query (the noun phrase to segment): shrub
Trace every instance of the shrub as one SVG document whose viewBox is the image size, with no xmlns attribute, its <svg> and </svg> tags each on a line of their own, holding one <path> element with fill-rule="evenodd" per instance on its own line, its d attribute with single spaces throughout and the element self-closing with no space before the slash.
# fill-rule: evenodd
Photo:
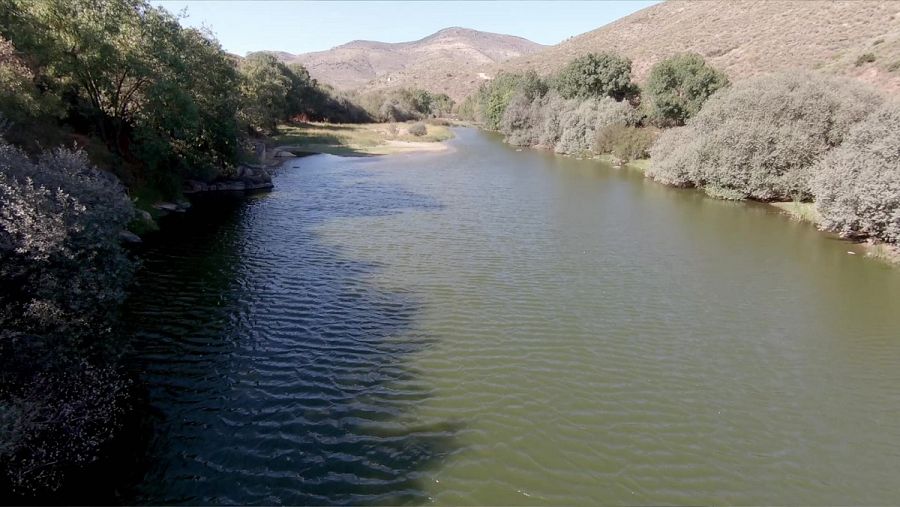
<svg viewBox="0 0 900 507">
<path fill-rule="evenodd" d="M 553 149 L 559 141 L 562 131 L 562 127 L 561 123 L 563 114 L 574 107 L 576 100 L 567 100 L 563 98 L 557 93 L 548 93 L 541 103 L 541 113 L 539 129 L 537 133 L 538 139 L 538 143 L 542 146 Z"/>
<path fill-rule="evenodd" d="M 862 119 L 880 103 L 880 97 L 870 90 L 861 88 L 859 83 L 815 74 L 791 73 L 752 79 L 719 91 L 710 98 L 698 114 L 684 126 L 663 133 L 651 149 L 652 162 L 647 175 L 664 183 L 685 186 L 709 187 L 721 194 L 727 190 L 730 195 L 739 195 L 761 200 L 807 200 L 812 197 L 809 186 L 812 167 L 826 152 L 841 143 L 852 125 Z"/>
<path fill-rule="evenodd" d="M 539 143 L 539 128 L 542 122 L 543 111 L 541 98 L 531 99 L 524 93 L 520 92 L 512 97 L 504 113 L 500 123 L 500 130 L 505 136 L 505 141 L 515 146 L 532 146 Z"/>
<path fill-rule="evenodd" d="M 472 102 L 472 106 L 475 119 L 481 123 L 487 128 L 499 131 L 504 114 L 509 103 L 515 95 L 522 94 L 530 101 L 542 96 L 547 92 L 547 85 L 533 70 L 522 74 L 500 73 L 497 77 L 490 81 L 481 85 Z M 461 109 L 465 110 L 468 106 Z"/>
<path fill-rule="evenodd" d="M 417 122 L 410 126 L 408 130 L 409 134 L 418 137 L 425 136 L 427 133 L 427 128 L 425 124 L 420 122 Z"/>
<path fill-rule="evenodd" d="M 610 97 L 621 100 L 635 93 L 635 88 L 631 81 L 631 60 L 612 53 L 591 53 L 575 59 L 560 71 L 556 76 L 554 82 L 555 88 L 563 98 L 593 98 Z"/>
<path fill-rule="evenodd" d="M 636 109 L 627 102 L 619 102 L 607 97 L 601 99 L 567 100 L 555 93 L 551 93 L 529 101 L 526 95 L 520 93 L 511 99 L 502 119 L 500 131 L 505 134 L 507 143 L 520 146 L 530 146 L 539 145 L 552 149 L 558 153 L 573 155 L 582 155 L 592 152 L 597 131 L 606 126 L 615 124 L 634 125 L 639 121 L 639 115 Z"/>
<path fill-rule="evenodd" d="M 843 236 L 868 237 L 891 243 L 900 242 L 900 103 L 894 102 L 885 105 L 852 128 L 843 144 L 828 154 L 817 164 L 812 184 L 817 209 L 822 219 L 822 226 Z"/>
<path fill-rule="evenodd" d="M 861 66 L 867 63 L 871 63 L 876 61 L 876 56 L 872 53 L 864 53 L 858 57 L 855 63 L 857 67 Z"/>
<path fill-rule="evenodd" d="M 633 124 L 635 111 L 633 107 L 626 102 L 618 102 L 610 98 L 606 97 L 600 100 L 590 99 L 579 102 L 570 103 L 569 107 L 575 105 L 561 114 L 559 124 L 560 131 L 559 140 L 553 149 L 558 153 L 563 153 L 573 155 L 579 155 L 591 152 L 594 145 L 597 130 L 609 125 L 618 124 Z"/>
<path fill-rule="evenodd" d="M 646 128 L 639 128 L 622 124 L 612 124 L 598 130 L 593 148 L 596 153 L 610 153 L 624 162 L 638 159 L 646 158 L 654 139 L 654 133 Z"/>
<path fill-rule="evenodd" d="M 728 79 L 723 73 L 707 65 L 701 55 L 689 53 L 671 57 L 656 64 L 651 70 L 644 94 L 650 99 L 650 115 L 660 125 L 683 125 L 686 120 L 696 114 L 707 99 L 716 91 L 728 85 Z"/>
<path fill-rule="evenodd" d="M 83 153 L 58 150 L 43 155 L 36 161 L 29 160 L 23 153 L 0 140 L 0 469 L 16 491 L 56 487 L 66 467 L 92 460 L 116 426 L 117 402 L 124 393 L 124 384 L 107 361 L 113 348 L 110 323 L 131 274 L 131 265 L 118 239 L 134 212 L 117 179 L 90 166 Z"/>
</svg>

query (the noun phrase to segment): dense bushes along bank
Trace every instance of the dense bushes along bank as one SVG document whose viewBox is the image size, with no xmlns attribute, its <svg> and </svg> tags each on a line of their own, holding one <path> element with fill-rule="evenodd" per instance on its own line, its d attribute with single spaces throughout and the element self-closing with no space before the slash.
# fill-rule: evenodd
<svg viewBox="0 0 900 507">
<path fill-rule="evenodd" d="M 699 55 L 677 55 L 654 66 L 643 91 L 631 82 L 630 61 L 616 55 L 604 54 L 578 58 L 556 75 L 545 79 L 533 73 L 500 75 L 460 105 L 461 115 L 503 133 L 508 144 L 541 147 L 563 154 L 586 157 L 609 153 L 623 161 L 651 156 L 646 176 L 669 185 L 700 188 L 713 197 L 742 200 L 815 202 L 822 228 L 850 237 L 897 244 L 900 234 L 900 107 L 858 82 L 811 73 L 790 73 L 764 76 L 731 85 L 724 74 L 708 66 Z"/>
</svg>

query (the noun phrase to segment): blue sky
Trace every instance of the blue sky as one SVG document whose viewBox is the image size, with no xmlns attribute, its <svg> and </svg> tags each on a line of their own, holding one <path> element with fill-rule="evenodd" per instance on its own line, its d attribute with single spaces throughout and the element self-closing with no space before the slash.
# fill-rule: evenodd
<svg viewBox="0 0 900 507">
<path fill-rule="evenodd" d="M 555 44 L 567 38 L 596 28 L 657 2 L 653 1 L 522 1 L 518 2 L 500 1 L 408 1 L 360 2 L 203 0 L 199 1 L 157 0 L 153 2 L 174 13 L 185 11 L 189 18 L 182 20 L 185 25 L 210 27 L 227 51 L 243 55 L 250 51 L 266 49 L 298 53 L 323 50 L 357 39 L 397 42 L 420 39 L 442 28 L 457 26 L 521 36 L 543 44 Z"/>
</svg>

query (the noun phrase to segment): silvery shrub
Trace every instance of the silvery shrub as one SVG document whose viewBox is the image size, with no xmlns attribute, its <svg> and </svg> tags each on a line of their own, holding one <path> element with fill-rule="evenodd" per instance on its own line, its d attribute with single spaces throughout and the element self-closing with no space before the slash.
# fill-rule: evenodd
<svg viewBox="0 0 900 507">
<path fill-rule="evenodd" d="M 881 103 L 881 97 L 858 82 L 811 73 L 793 72 L 757 77 L 718 91 L 703 106 L 701 110 L 682 127 L 670 130 L 661 135 L 651 150 L 652 161 L 647 175 L 663 183 L 704 188 L 711 195 L 737 199 L 750 198 L 766 201 L 791 200 L 808 200 L 812 198 L 810 184 L 816 163 L 829 151 L 842 143 L 852 126 L 863 119 Z"/>
<path fill-rule="evenodd" d="M 823 227 L 847 237 L 867 237 L 891 243 L 900 242 L 900 102 L 889 102 L 861 122 L 852 127 L 843 143 L 820 160 L 813 171 L 812 190 Z"/>
</svg>

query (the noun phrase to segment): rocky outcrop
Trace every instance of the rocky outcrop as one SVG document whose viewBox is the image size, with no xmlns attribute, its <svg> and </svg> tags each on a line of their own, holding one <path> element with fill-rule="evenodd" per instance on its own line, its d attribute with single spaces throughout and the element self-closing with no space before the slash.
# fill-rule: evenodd
<svg viewBox="0 0 900 507">
<path fill-rule="evenodd" d="M 238 167 L 235 176 L 228 178 L 222 178 L 209 182 L 205 182 L 194 180 L 187 180 L 184 190 L 184 194 L 195 194 L 205 192 L 232 191 L 230 192 L 254 190 L 269 189 L 273 188 L 272 177 L 268 169 L 261 167 L 255 167 L 243 165 Z"/>
</svg>

